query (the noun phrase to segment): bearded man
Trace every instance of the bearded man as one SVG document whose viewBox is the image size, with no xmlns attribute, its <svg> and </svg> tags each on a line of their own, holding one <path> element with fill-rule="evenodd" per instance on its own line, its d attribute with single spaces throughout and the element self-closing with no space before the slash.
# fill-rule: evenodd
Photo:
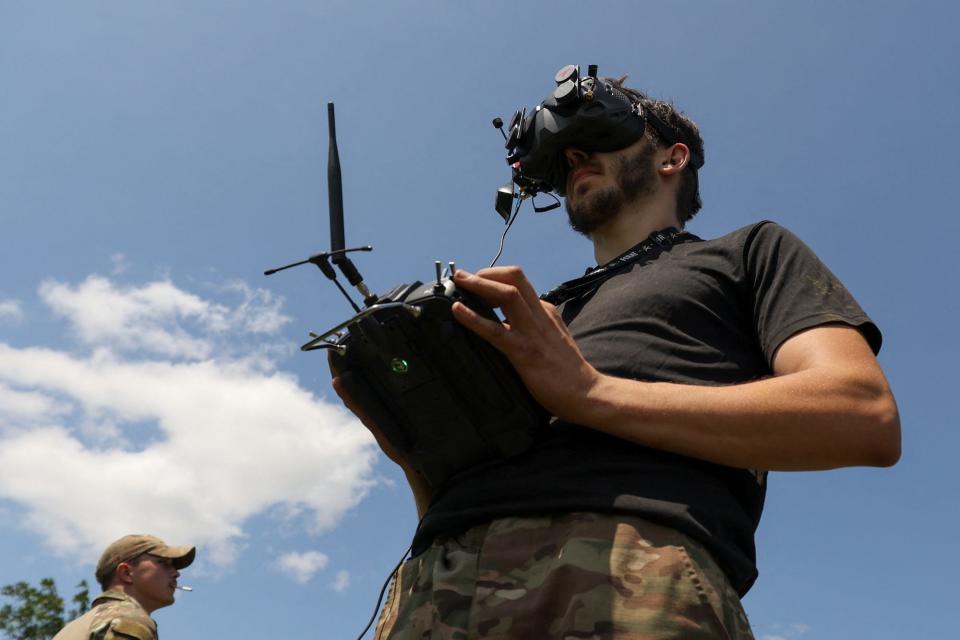
<svg viewBox="0 0 960 640">
<path fill-rule="evenodd" d="M 598 267 L 541 298 L 518 266 L 455 272 L 455 284 L 503 311 L 506 323 L 490 321 L 459 302 L 452 307 L 457 320 L 503 352 L 538 402 L 553 416 L 549 433 L 523 454 L 466 469 L 434 493 L 348 396 L 344 397 L 408 476 L 421 518 L 411 557 L 398 572 L 378 626 L 378 638 L 559 638 L 677 639 L 753 637 L 740 600 L 757 578 L 754 535 L 762 511 L 768 470 L 817 470 L 856 465 L 890 466 L 900 458 L 900 422 L 894 398 L 875 356 L 881 344 L 881 332 L 829 269 L 792 233 L 772 222 L 760 222 L 708 241 L 682 230 L 701 207 L 698 170 L 703 163 L 703 142 L 696 124 L 669 103 L 651 99 L 614 79 L 601 78 L 608 93 L 631 105 L 644 134 L 611 150 L 588 150 L 589 144 L 564 147 L 565 180 L 552 186 L 565 196 L 570 225 L 592 242 Z"/>
</svg>

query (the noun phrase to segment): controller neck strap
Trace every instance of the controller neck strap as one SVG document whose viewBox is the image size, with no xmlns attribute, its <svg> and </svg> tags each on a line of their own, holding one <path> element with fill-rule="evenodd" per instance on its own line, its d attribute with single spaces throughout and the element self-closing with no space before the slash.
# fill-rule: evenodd
<svg viewBox="0 0 960 640">
<path fill-rule="evenodd" d="M 696 235 L 671 227 L 661 230 L 655 231 L 644 240 L 612 260 L 601 266 L 589 268 L 584 276 L 563 283 L 540 297 L 543 300 L 558 305 L 567 300 L 595 289 L 603 282 L 626 267 L 647 257 L 657 249 L 664 250 L 672 245 L 701 240 Z"/>
</svg>

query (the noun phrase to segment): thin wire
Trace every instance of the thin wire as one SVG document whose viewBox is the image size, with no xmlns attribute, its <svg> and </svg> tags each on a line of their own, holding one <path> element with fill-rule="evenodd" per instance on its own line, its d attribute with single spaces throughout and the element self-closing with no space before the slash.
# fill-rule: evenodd
<svg viewBox="0 0 960 640">
<path fill-rule="evenodd" d="M 523 197 L 519 197 L 515 208 L 508 222 L 500 240 L 499 248 L 496 255 L 488 267 L 493 267 L 501 256 L 504 249 L 506 235 L 512 225 L 516 219 L 518 215 L 520 207 L 523 201 Z"/>
<path fill-rule="evenodd" d="M 385 593 L 388 586 L 403 564 L 406 560 L 407 556 L 411 551 L 413 547 L 413 540 L 410 545 L 404 552 L 400 560 L 389 575 L 381 588 L 376 605 L 369 621 L 356 640 L 362 640 L 373 624 L 379 611 Z M 422 518 L 417 527 L 417 532 L 422 524 Z M 414 540 L 416 535 L 415 533 Z"/>
<path fill-rule="evenodd" d="M 333 281 L 344 296 L 347 300 L 356 313 L 360 313 L 361 311 L 360 307 L 355 303 L 349 294 L 346 290 L 342 285 L 339 280 L 335 279 Z"/>
</svg>

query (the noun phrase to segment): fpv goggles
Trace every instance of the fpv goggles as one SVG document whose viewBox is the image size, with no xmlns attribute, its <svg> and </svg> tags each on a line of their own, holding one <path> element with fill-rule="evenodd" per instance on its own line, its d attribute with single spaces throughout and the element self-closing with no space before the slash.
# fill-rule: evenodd
<svg viewBox="0 0 960 640">
<path fill-rule="evenodd" d="M 640 140 L 648 124 L 670 145 L 682 141 L 674 131 L 650 109 L 646 109 L 611 84 L 597 78 L 597 65 L 589 65 L 587 77 L 581 77 L 579 65 L 566 65 L 555 75 L 556 89 L 529 115 L 525 109 L 515 112 L 508 127 L 506 136 L 507 162 L 513 169 L 513 181 L 525 196 L 552 191 L 564 196 L 569 168 L 563 150 L 574 147 L 586 152 L 606 152 L 620 150 Z M 691 151 L 691 164 L 697 170 L 703 165 L 703 157 Z"/>
</svg>

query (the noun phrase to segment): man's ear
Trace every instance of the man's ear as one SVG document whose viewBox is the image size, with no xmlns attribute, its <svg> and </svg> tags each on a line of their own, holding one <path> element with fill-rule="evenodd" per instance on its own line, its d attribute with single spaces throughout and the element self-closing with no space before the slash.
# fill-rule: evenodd
<svg viewBox="0 0 960 640">
<path fill-rule="evenodd" d="M 688 147 L 683 143 L 676 143 L 664 150 L 661 156 L 661 162 L 658 171 L 663 177 L 679 174 L 688 164 L 690 159 L 690 152 Z"/>
<path fill-rule="evenodd" d="M 115 574 L 116 579 L 120 581 L 124 584 L 132 584 L 132 565 L 123 561 L 117 567 Z"/>
</svg>

